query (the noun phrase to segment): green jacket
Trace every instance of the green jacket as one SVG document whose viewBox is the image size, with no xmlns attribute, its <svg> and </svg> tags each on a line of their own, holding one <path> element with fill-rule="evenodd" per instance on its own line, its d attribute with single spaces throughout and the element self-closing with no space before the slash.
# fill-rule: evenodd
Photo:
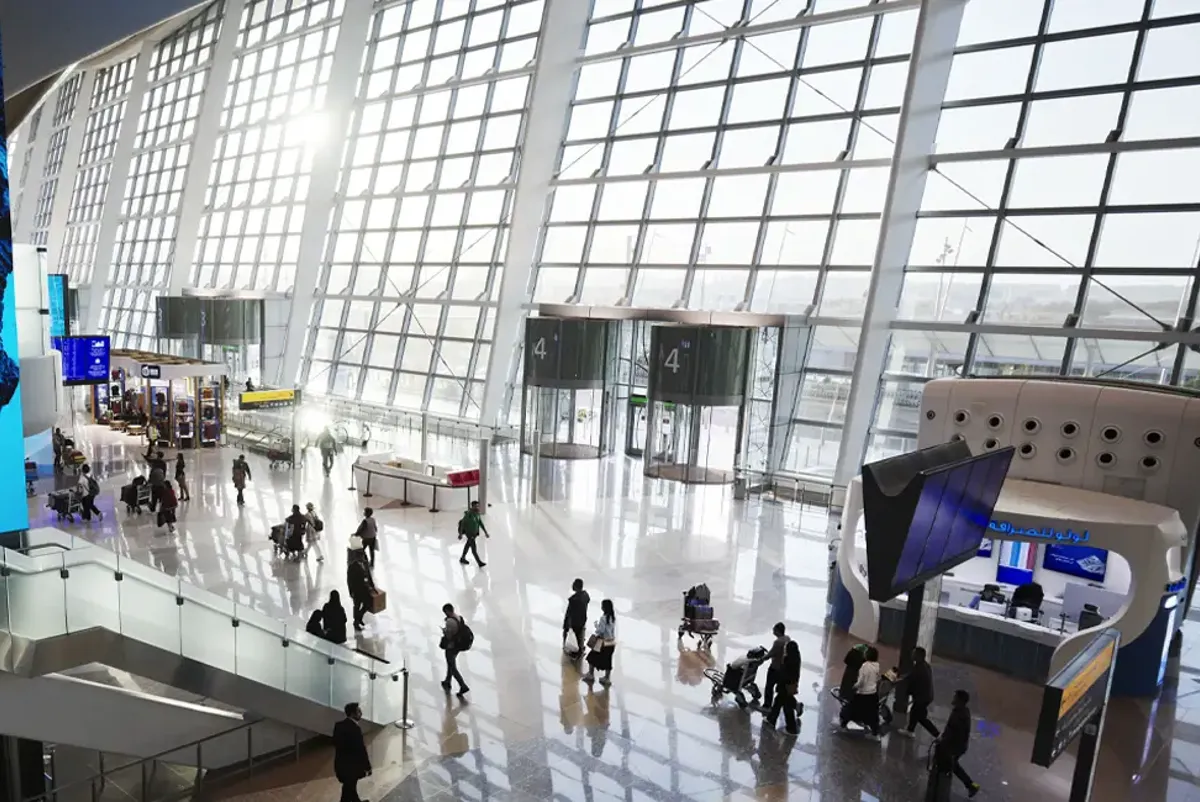
<svg viewBox="0 0 1200 802">
<path fill-rule="evenodd" d="M 458 528 L 460 535 L 464 535 L 472 538 L 477 537 L 481 531 L 487 532 L 480 514 L 467 510 L 460 521 Z"/>
</svg>

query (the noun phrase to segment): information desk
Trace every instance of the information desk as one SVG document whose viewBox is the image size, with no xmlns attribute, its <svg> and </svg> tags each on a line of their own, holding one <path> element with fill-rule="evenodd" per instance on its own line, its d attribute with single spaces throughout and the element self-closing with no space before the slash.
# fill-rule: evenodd
<svg viewBox="0 0 1200 802">
<path fill-rule="evenodd" d="M 479 470 L 440 466 L 402 458 L 391 454 L 378 454 L 359 456 L 353 466 L 355 482 L 365 497 L 377 496 L 399 500 L 407 505 L 427 506 L 433 513 L 445 508 L 465 510 L 475 496 L 472 488 L 479 484 Z"/>
<path fill-rule="evenodd" d="M 979 610 L 942 604 L 939 610 L 934 639 L 933 655 L 986 667 L 1030 682 L 1043 683 L 1049 677 L 1052 657 L 1064 636 L 1057 630 L 1057 619 L 1046 623 L 1054 625 L 1054 629 L 1035 623 L 1019 621 Z M 901 596 L 880 605 L 880 642 L 895 646 L 900 644 L 904 625 L 906 596 Z"/>
</svg>

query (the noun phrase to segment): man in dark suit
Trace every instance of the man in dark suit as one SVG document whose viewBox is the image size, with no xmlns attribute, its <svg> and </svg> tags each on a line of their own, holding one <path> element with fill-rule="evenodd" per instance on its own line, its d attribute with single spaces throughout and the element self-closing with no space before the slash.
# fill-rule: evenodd
<svg viewBox="0 0 1200 802">
<path fill-rule="evenodd" d="M 343 708 L 347 717 L 336 724 L 332 734 L 335 750 L 334 767 L 336 779 L 342 784 L 341 802 L 365 802 L 359 798 L 356 787 L 358 780 L 370 775 L 372 770 L 362 731 L 359 722 L 362 716 L 359 703 L 349 703 Z"/>
</svg>

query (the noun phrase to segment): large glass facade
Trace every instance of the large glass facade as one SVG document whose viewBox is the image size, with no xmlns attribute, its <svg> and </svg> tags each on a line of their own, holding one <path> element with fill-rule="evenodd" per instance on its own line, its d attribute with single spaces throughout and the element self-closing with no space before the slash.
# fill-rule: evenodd
<svg viewBox="0 0 1200 802">
<path fill-rule="evenodd" d="M 806 314 L 814 327 L 784 467 L 798 473 L 831 476 L 842 450 L 867 309 L 892 302 L 873 296 L 881 232 L 896 220 L 889 196 L 920 16 L 946 0 L 915 4 L 858 0 L 593 0 L 581 41 L 572 91 L 561 108 L 537 111 L 562 126 L 555 153 L 525 153 L 539 55 L 547 38 L 565 34 L 549 25 L 555 0 L 238 0 L 236 21 L 216 2 L 153 46 L 152 57 L 98 67 L 89 99 L 67 78 L 19 130 L 19 230 L 49 247 L 61 268 L 86 285 L 95 264 L 106 270 L 102 325 L 122 346 L 153 344 L 153 296 L 171 286 L 286 291 L 312 286 L 311 311 L 296 358 L 276 380 L 300 383 L 310 394 L 479 422 L 491 360 L 503 361 L 491 374 L 519 383 L 518 342 L 494 342 L 501 297 L 519 297 L 522 311 L 542 302 Z M 1175 0 L 969 0 L 958 33 L 938 126 L 882 369 L 874 376 L 866 442 L 847 446 L 880 457 L 914 445 L 921 385 L 933 377 L 972 374 L 1108 376 L 1152 383 L 1196 384 L 1200 364 L 1187 333 L 1196 314 L 1200 226 L 1200 188 L 1182 177 L 1200 173 L 1200 7 Z M 506 261 L 516 199 L 523 190 L 545 195 L 529 282 L 503 294 Z M 121 118 L 138 114 L 126 185 L 108 187 Z M 326 96 L 339 52 L 359 66 L 348 115 Z M 310 178 L 325 164 L 337 176 L 329 217 L 314 214 Z M 181 207 L 198 207 L 194 253 L 175 253 Z M 95 255 L 104 209 L 115 203 L 112 263 Z M 69 216 L 59 227 L 49 217 L 57 182 L 73 188 Z M 60 163 L 71 125 L 86 126 L 77 165 Z M 532 188 L 526 165 L 551 158 L 551 182 Z M 183 180 L 198 159 L 208 180 Z M 301 253 L 301 242 L 319 242 L 319 252 Z M 216 138 L 196 137 L 204 119 Z"/>
</svg>

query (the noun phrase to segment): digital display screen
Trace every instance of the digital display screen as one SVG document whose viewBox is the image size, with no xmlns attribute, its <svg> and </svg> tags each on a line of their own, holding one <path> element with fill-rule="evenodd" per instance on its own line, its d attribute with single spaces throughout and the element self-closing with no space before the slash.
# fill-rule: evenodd
<svg viewBox="0 0 1200 802">
<path fill-rule="evenodd" d="M 1012 451 L 1008 449 L 928 471 L 892 579 L 893 590 L 898 593 L 918 584 L 926 577 L 939 573 L 976 554 L 981 545 L 1011 461 Z"/>
<path fill-rule="evenodd" d="M 55 338 L 51 345 L 62 353 L 63 377 L 63 386 L 69 386 L 100 384 L 107 383 L 110 371 L 110 338 L 106 336 L 77 336 Z"/>
<path fill-rule="evenodd" d="M 59 273 L 47 274 L 48 306 L 50 335 L 52 339 L 69 335 L 68 298 L 68 275 Z"/>
<path fill-rule="evenodd" d="M 1049 544 L 1045 547 L 1042 568 L 1092 581 L 1102 582 L 1106 577 L 1107 550 L 1082 546 L 1070 546 L 1055 544 Z"/>
<path fill-rule="evenodd" d="M 931 571 L 942 563 L 943 555 L 954 531 L 958 529 L 970 502 L 969 496 L 966 492 L 971 472 L 970 465 L 950 471 L 940 505 L 926 543 L 921 565 L 921 572 Z"/>
<path fill-rule="evenodd" d="M 927 479 L 918 502 L 893 578 L 893 585 L 901 585 L 919 572 L 926 541 L 938 511 L 948 475 L 943 473 L 931 476 Z"/>
</svg>

